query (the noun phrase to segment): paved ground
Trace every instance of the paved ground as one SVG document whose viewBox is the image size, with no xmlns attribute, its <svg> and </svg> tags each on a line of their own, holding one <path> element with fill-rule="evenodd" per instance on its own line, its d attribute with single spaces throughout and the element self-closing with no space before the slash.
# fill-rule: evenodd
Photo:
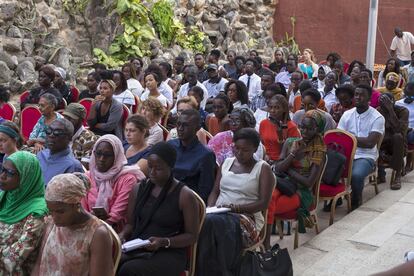
<svg viewBox="0 0 414 276">
<path fill-rule="evenodd" d="M 375 197 L 374 186 L 366 186 L 364 190 L 364 203 L 359 209 L 347 214 L 345 203 L 337 209 L 335 223 L 328 228 L 329 213 L 319 211 L 318 215 L 321 232 L 318 236 L 312 230 L 305 234 L 299 234 L 299 248 L 293 251 L 293 235 L 285 236 L 283 240 L 279 240 L 278 236 L 272 236 L 272 244 L 277 242 L 283 247 L 287 247 L 293 262 L 294 275 L 308 276 L 313 275 L 323 276 L 348 275 L 352 276 L 367 275 L 387 269 L 403 262 L 403 256 L 406 251 L 414 249 L 414 173 L 410 173 L 403 178 L 402 190 L 396 191 L 391 191 L 388 183 L 379 185 L 380 193 Z M 389 181 L 390 172 L 387 172 L 387 181 Z M 319 203 L 321 209 L 323 204 Z"/>
</svg>

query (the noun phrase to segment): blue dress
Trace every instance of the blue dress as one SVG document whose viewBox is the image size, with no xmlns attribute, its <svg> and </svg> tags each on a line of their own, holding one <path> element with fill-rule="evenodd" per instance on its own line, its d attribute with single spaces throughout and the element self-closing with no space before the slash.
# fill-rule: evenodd
<svg viewBox="0 0 414 276">
<path fill-rule="evenodd" d="M 139 160 L 143 158 L 145 159 L 149 154 L 151 148 L 150 146 L 128 158 L 127 159 L 127 165 L 132 165 L 136 164 Z M 130 145 L 126 142 L 125 141 L 123 145 L 125 154 Z"/>
</svg>

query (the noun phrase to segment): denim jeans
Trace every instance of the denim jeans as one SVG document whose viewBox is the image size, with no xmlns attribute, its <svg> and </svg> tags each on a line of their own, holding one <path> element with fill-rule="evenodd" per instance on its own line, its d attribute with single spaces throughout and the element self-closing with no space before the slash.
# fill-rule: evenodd
<svg viewBox="0 0 414 276">
<path fill-rule="evenodd" d="M 364 180 L 369 174 L 373 172 L 375 163 L 374 160 L 366 158 L 360 158 L 354 160 L 352 170 L 351 184 L 352 190 L 352 204 L 353 208 L 359 207 L 362 197 L 362 193 L 364 186 Z"/>
<path fill-rule="evenodd" d="M 414 144 L 414 130 L 412 130 L 408 132 L 407 137 L 407 143 L 411 145 Z"/>
</svg>

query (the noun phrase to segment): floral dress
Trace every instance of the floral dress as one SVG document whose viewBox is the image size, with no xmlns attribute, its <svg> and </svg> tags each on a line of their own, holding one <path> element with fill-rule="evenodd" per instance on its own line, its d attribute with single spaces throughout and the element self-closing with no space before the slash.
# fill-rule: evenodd
<svg viewBox="0 0 414 276">
<path fill-rule="evenodd" d="M 45 225 L 43 217 L 40 218 L 29 215 L 26 218 L 19 222 L 14 224 L 8 224 L 0 222 L 0 275 L 11 275 L 15 276 L 22 275 L 29 275 L 36 261 L 38 250 Z"/>
<path fill-rule="evenodd" d="M 45 236 L 42 242 L 42 248 L 39 275 L 80 276 L 85 276 L 89 275 L 90 255 L 90 247 L 95 231 L 103 223 L 97 218 L 93 216 L 81 226 L 74 230 L 67 227 L 57 227 L 51 218 L 47 218 L 47 227 L 45 232 Z"/>
<path fill-rule="evenodd" d="M 42 115 L 34 127 L 32 132 L 30 134 L 29 139 L 37 139 L 41 138 L 42 139 L 46 139 L 46 130 L 47 126 L 45 122 L 45 117 L 46 116 Z M 56 119 L 62 118 L 64 117 L 60 114 L 56 112 L 55 111 Z"/>
</svg>

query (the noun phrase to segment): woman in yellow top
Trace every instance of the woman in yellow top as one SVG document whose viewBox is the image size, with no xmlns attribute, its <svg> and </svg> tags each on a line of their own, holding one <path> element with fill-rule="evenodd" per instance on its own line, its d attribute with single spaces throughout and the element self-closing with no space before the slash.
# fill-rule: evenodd
<svg viewBox="0 0 414 276">
<path fill-rule="evenodd" d="M 402 99 L 403 95 L 403 89 L 399 88 L 398 85 L 400 82 L 400 77 L 397 73 L 391 72 L 386 75 L 385 87 L 381 87 L 378 89 L 381 93 L 385 93 L 388 92 L 393 94 L 396 101 Z"/>
</svg>

